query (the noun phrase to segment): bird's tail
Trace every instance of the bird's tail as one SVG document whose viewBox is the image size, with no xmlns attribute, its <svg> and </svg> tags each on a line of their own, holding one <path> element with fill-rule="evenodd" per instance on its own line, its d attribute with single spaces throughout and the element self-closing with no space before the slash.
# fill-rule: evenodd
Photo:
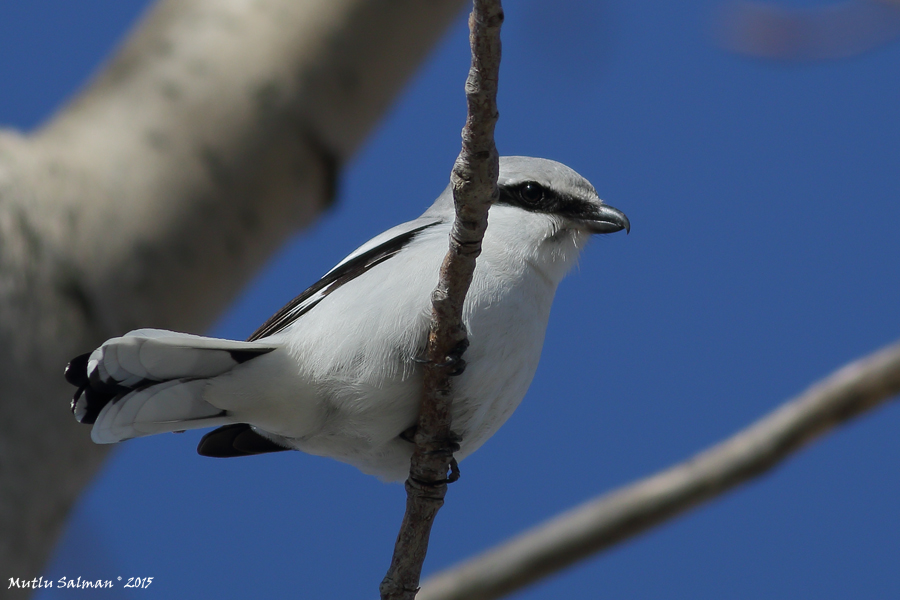
<svg viewBox="0 0 900 600">
<path fill-rule="evenodd" d="M 225 374 L 238 365 L 275 350 L 277 346 L 258 342 L 239 342 L 153 329 L 141 329 L 109 340 L 96 350 L 73 359 L 66 368 L 66 379 L 78 388 L 70 405 L 78 421 L 93 425 L 91 436 L 96 443 L 112 443 L 141 436 L 234 423 L 225 410 L 215 407 L 203 398 L 210 379 Z"/>
</svg>

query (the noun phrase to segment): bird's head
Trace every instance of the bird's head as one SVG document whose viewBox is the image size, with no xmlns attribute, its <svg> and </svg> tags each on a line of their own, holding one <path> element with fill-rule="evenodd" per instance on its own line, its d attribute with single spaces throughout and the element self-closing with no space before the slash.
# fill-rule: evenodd
<svg viewBox="0 0 900 600">
<path fill-rule="evenodd" d="M 558 162 L 545 159 L 512 156 L 501 158 L 498 185 L 500 193 L 497 205 L 514 207 L 532 213 L 548 215 L 563 229 L 574 229 L 593 234 L 605 234 L 623 230 L 630 231 L 629 219 L 619 210 L 603 203 L 593 186 L 586 179 L 570 168 Z"/>
<path fill-rule="evenodd" d="M 593 234 L 603 234 L 630 230 L 629 220 L 621 211 L 603 203 L 593 186 L 587 180 L 570 168 L 558 162 L 545 159 L 512 156 L 500 158 L 500 168 L 498 181 L 499 197 L 489 212 L 489 223 L 483 246 L 486 252 L 517 256 L 545 276 L 548 282 L 556 285 L 576 262 L 581 249 Z"/>
<path fill-rule="evenodd" d="M 530 157 L 511 156 L 500 158 L 498 183 L 499 197 L 490 210 L 483 246 L 484 251 L 489 254 L 517 257 L 534 267 L 555 285 L 576 262 L 580 250 L 593 234 L 604 234 L 630 230 L 629 220 L 621 211 L 603 203 L 592 184 L 569 167 L 552 160 Z M 452 191 L 449 185 L 435 203 L 423 216 L 438 216 L 446 222 L 452 222 L 454 213 Z"/>
</svg>

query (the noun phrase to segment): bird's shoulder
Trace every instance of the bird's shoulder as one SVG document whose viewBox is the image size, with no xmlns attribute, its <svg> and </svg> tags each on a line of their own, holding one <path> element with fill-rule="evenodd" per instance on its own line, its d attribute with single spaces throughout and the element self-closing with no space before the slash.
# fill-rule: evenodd
<svg viewBox="0 0 900 600">
<path fill-rule="evenodd" d="M 317 281 L 292 300 L 272 316 L 249 337 L 247 341 L 255 341 L 281 332 L 313 308 L 331 293 L 374 267 L 387 261 L 396 256 L 424 231 L 434 228 L 445 222 L 443 218 L 436 216 L 430 216 L 426 213 L 422 217 L 396 226 L 374 237 L 355 250 Z"/>
</svg>

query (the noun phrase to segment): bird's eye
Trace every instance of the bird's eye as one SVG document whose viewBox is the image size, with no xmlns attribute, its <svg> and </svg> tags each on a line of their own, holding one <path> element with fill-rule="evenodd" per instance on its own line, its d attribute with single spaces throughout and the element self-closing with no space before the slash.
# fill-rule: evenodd
<svg viewBox="0 0 900 600">
<path fill-rule="evenodd" d="M 544 197 L 544 191 L 541 186 L 533 182 L 529 182 L 520 188 L 520 195 L 523 201 L 529 204 L 534 205 L 538 204 Z"/>
</svg>

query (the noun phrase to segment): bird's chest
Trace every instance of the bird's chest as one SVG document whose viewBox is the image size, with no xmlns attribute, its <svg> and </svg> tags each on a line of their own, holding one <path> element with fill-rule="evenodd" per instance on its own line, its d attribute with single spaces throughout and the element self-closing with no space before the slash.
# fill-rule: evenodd
<svg viewBox="0 0 900 600">
<path fill-rule="evenodd" d="M 523 269 L 513 277 L 506 273 L 475 277 L 463 315 L 471 344 L 464 357 L 467 362 L 466 371 L 454 381 L 453 428 L 463 439 L 461 454 L 465 456 L 475 450 L 503 424 L 520 403 L 530 384 L 539 361 L 545 332 L 555 289 L 532 270 Z"/>
<path fill-rule="evenodd" d="M 333 315 L 320 312 L 331 325 L 330 333 L 311 345 L 313 329 L 308 325 L 303 339 L 311 348 L 297 359 L 301 365 L 318 367 L 309 378 L 317 383 L 317 400 L 323 415 L 320 429 L 296 442 L 298 448 L 311 453 L 336 457 L 386 477 L 379 469 L 387 464 L 408 469 L 410 445 L 397 437 L 416 422 L 422 390 L 422 366 L 415 361 L 423 356 L 430 311 L 430 293 L 435 283 L 410 281 L 410 287 L 422 287 L 414 294 L 392 295 L 389 301 L 377 302 L 377 288 L 366 295 L 368 302 Z M 463 357 L 468 366 L 460 376 L 453 378 L 453 431 L 462 436 L 460 459 L 474 451 L 504 423 L 521 401 L 530 384 L 539 359 L 555 286 L 527 265 L 504 262 L 500 268 L 491 263 L 489 255 L 476 271 L 462 313 L 471 344 Z M 374 304 L 384 307 L 379 311 L 365 310 Z"/>
</svg>

